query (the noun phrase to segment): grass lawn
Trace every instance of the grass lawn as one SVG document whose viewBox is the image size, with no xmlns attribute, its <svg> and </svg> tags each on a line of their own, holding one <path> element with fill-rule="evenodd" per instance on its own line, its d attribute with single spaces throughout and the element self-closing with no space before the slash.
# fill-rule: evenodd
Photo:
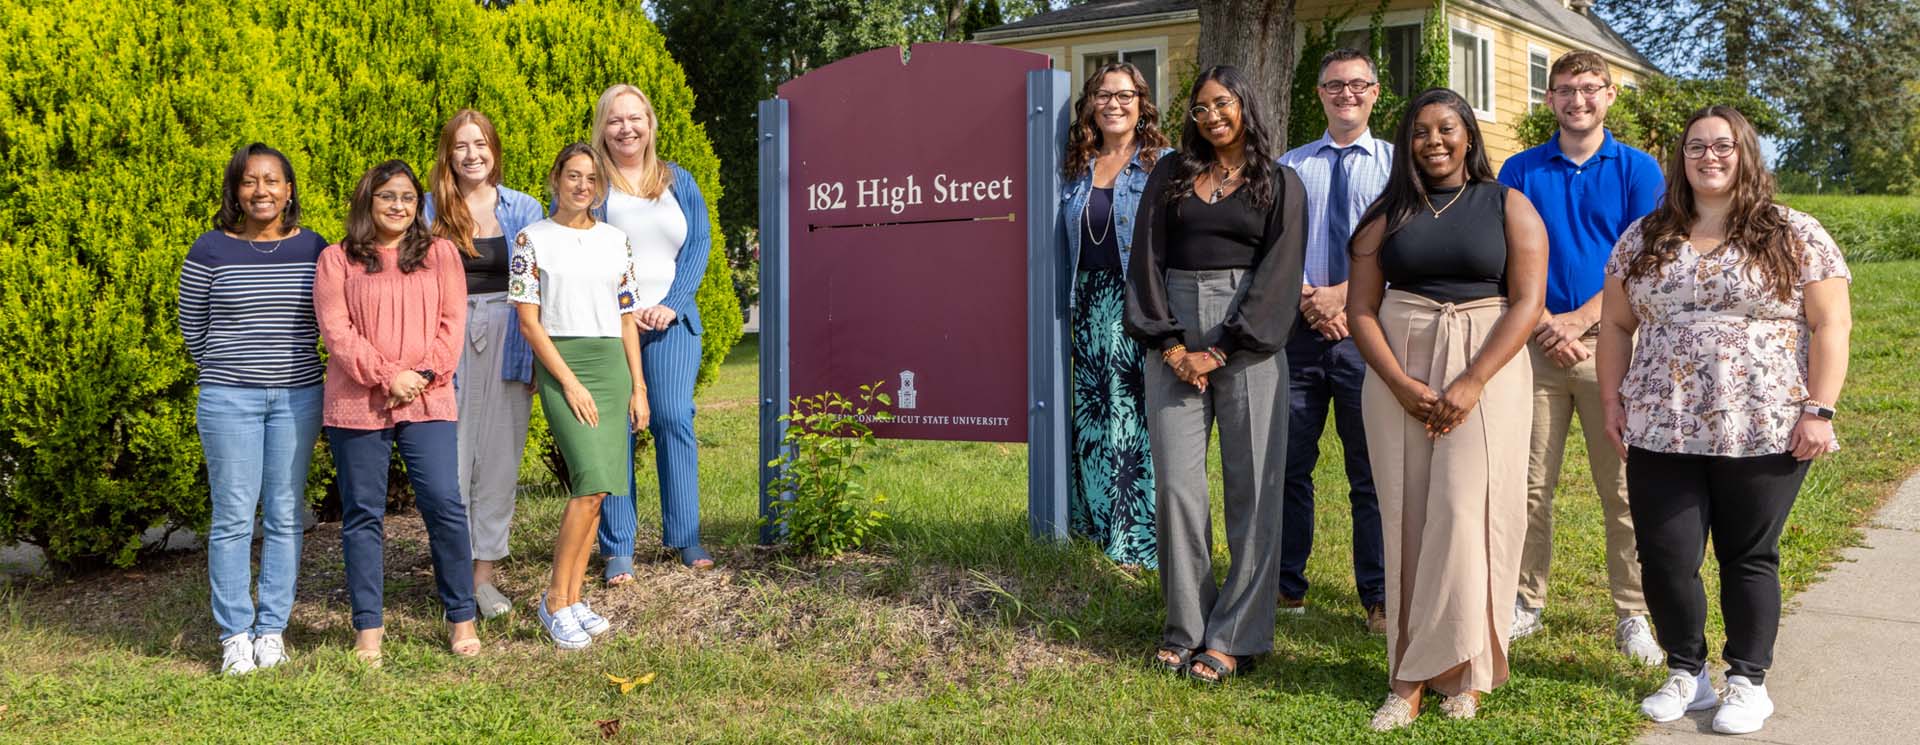
<svg viewBox="0 0 1920 745">
<path fill-rule="evenodd" d="M 1558 508 L 1554 586 L 1543 633 L 1513 645 L 1514 680 L 1489 696 L 1475 722 L 1447 722 L 1430 713 L 1407 731 L 1377 737 L 1364 725 L 1385 692 L 1384 642 L 1366 633 L 1351 583 L 1343 479 L 1330 437 L 1316 477 L 1322 494 L 1308 614 L 1279 623 L 1275 654 L 1247 676 L 1212 689 L 1145 669 L 1161 621 L 1156 580 L 1119 571 L 1089 545 L 1041 546 L 1025 538 L 1025 449 L 997 444 L 886 443 L 874 469 L 898 522 L 870 552 L 828 562 L 797 561 L 755 546 L 755 349 L 742 345 L 700 400 L 705 532 L 721 568 L 696 575 L 661 555 L 643 557 L 637 582 L 615 590 L 590 583 L 590 600 L 618 626 L 587 652 L 558 653 L 542 640 L 529 605 L 544 582 L 560 505 L 551 488 L 534 488 L 521 502 L 502 588 L 520 604 L 513 615 L 481 625 L 487 654 L 471 662 L 446 654 L 418 519 L 390 520 L 386 667 L 370 672 L 352 662 L 336 524 L 309 533 L 286 667 L 229 680 L 212 674 L 218 657 L 201 553 L 171 555 L 126 572 L 32 580 L 0 587 L 0 742 L 534 742 L 610 740 L 618 742 L 1154 742 L 1196 740 L 1283 742 L 1626 742 L 1642 731 L 1635 703 L 1658 679 L 1613 652 L 1598 507 L 1577 436 L 1570 443 Z M 1920 457 L 1920 389 L 1913 385 L 1912 351 L 1920 340 L 1920 262 L 1856 265 L 1853 367 L 1839 422 L 1845 449 L 1813 469 L 1783 543 L 1783 576 L 1790 590 L 1807 586 Z M 657 543 L 658 506 L 642 471 L 642 546 Z M 651 684 L 622 695 L 603 675 L 658 674 Z"/>
</svg>

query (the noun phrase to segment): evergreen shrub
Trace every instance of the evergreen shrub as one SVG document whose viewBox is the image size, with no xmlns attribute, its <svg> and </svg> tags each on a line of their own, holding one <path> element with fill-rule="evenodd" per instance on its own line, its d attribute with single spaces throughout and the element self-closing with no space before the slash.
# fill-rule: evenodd
<svg viewBox="0 0 1920 745">
<path fill-rule="evenodd" d="M 42 546 L 57 563 L 92 557 L 124 566 L 135 561 L 144 529 L 167 525 L 204 529 L 209 513 L 202 456 L 194 425 L 195 372 L 175 326 L 175 285 L 182 258 L 217 207 L 221 168 L 236 147 L 257 139 L 285 151 L 294 162 L 306 226 L 338 241 L 351 188 L 365 168 L 388 158 L 401 157 L 426 174 L 440 124 L 460 108 L 473 107 L 493 117 L 503 139 L 505 184 L 544 198 L 543 174 L 561 145 L 588 137 L 592 106 L 604 86 L 629 81 L 647 90 L 660 115 L 660 153 L 694 173 L 710 206 L 720 198 L 719 163 L 693 115 L 694 96 L 654 26 L 641 13 L 578 0 L 520 3 L 492 12 L 469 0 L 178 0 L 162 3 L 73 0 L 60 3 L 0 3 L 0 335 L 0 542 L 20 540 Z M 717 240 L 698 299 L 706 329 L 701 380 L 710 380 L 741 327 L 722 244 Z"/>
</svg>

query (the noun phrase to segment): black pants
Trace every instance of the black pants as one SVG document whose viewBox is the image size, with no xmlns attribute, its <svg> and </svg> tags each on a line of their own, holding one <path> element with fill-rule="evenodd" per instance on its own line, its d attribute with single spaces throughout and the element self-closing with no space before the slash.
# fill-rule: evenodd
<svg viewBox="0 0 1920 745">
<path fill-rule="evenodd" d="M 1364 606 L 1384 605 L 1385 592 L 1384 548 L 1379 507 L 1369 462 L 1361 406 L 1361 389 L 1368 370 L 1351 337 L 1330 343 L 1303 322 L 1296 327 L 1285 349 L 1290 372 L 1290 411 L 1279 572 L 1279 592 L 1287 598 L 1305 598 L 1308 586 L 1305 570 L 1312 551 L 1316 518 L 1313 473 L 1320 457 L 1319 445 L 1331 406 L 1344 457 L 1352 519 L 1352 561 L 1359 601 Z"/>
<path fill-rule="evenodd" d="M 1760 684 L 1770 663 L 1781 611 L 1778 566 L 1778 540 L 1810 463 L 1796 460 L 1789 454 L 1743 457 L 1671 454 L 1632 448 L 1626 461 L 1627 485 L 1647 603 L 1659 642 L 1668 654 L 1668 668 L 1698 674 L 1706 668 L 1706 598 L 1699 572 L 1710 533 L 1721 571 L 1721 606 L 1728 638 L 1722 655 L 1729 666 L 1728 675 L 1742 675 Z"/>
</svg>

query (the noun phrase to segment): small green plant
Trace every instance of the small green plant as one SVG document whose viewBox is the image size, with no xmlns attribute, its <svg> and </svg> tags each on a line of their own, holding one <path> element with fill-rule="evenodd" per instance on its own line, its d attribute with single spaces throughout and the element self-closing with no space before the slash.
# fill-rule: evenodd
<svg viewBox="0 0 1920 745">
<path fill-rule="evenodd" d="M 895 417 L 884 408 L 893 405 L 890 396 L 880 391 L 882 382 L 861 386 L 854 401 L 834 391 L 792 398 L 791 411 L 780 419 L 786 426 L 782 455 L 768 464 L 781 470 L 766 491 L 773 498 L 771 523 L 781 530 L 790 549 L 806 555 L 829 558 L 858 547 L 891 518 L 877 508 L 887 500 L 884 494 L 870 491 L 864 480 L 868 468 L 861 458 L 878 443 L 868 422 L 888 422 Z"/>
</svg>

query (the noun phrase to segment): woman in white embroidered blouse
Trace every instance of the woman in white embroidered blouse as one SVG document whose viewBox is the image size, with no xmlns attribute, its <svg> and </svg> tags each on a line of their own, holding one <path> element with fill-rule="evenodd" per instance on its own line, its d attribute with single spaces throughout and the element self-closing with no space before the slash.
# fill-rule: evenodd
<svg viewBox="0 0 1920 745">
<path fill-rule="evenodd" d="M 629 433 L 647 425 L 650 415 L 640 357 L 639 330 L 631 315 L 636 311 L 633 262 L 625 233 L 593 217 L 590 210 L 606 198 L 605 181 L 589 146 L 577 142 L 561 150 L 547 179 L 554 203 L 554 215 L 522 230 L 509 267 L 508 295 L 516 304 L 521 329 L 534 352 L 536 380 L 547 421 L 565 461 L 570 500 L 563 514 L 549 587 L 537 609 L 542 626 L 560 649 L 581 649 L 611 624 L 592 611 L 581 596 L 581 585 L 602 502 L 609 493 L 626 489 Z M 602 412 L 611 415 L 625 405 L 627 427 L 601 421 Z"/>
<path fill-rule="evenodd" d="M 1711 106 L 1693 115 L 1669 159 L 1665 203 L 1624 232 L 1608 265 L 1597 363 L 1609 435 L 1626 460 L 1629 497 L 1649 608 L 1671 672 L 1666 684 L 1642 702 L 1642 713 L 1659 722 L 1718 705 L 1713 728 L 1730 735 L 1757 731 L 1774 709 L 1763 684 L 1779 620 L 1778 542 L 1811 460 L 1838 448 L 1831 419 L 1846 373 L 1851 320 L 1848 293 L 1850 275 L 1838 246 L 1814 218 L 1776 203 L 1754 128 L 1730 106 Z M 1724 702 L 1707 679 L 1706 598 L 1699 574 L 1709 533 L 1719 562 L 1727 640 L 1723 655 L 1729 667 Z"/>
</svg>

